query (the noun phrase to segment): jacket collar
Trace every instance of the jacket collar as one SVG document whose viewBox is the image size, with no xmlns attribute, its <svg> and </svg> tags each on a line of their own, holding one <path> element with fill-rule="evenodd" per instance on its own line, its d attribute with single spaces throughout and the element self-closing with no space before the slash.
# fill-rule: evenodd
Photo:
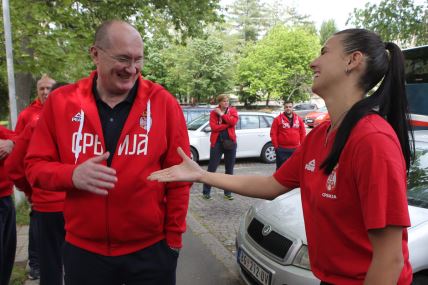
<svg viewBox="0 0 428 285">
<path fill-rule="evenodd" d="M 140 117 L 146 115 L 147 109 L 147 101 L 159 90 L 163 88 L 161 86 L 154 84 L 147 80 L 144 80 L 140 74 L 138 78 L 138 90 L 132 107 L 120 136 L 119 141 L 122 141 L 124 136 L 130 132 L 136 125 Z M 85 112 L 85 117 L 90 123 L 94 127 L 95 131 L 99 136 L 104 146 L 104 141 L 101 123 L 98 112 L 94 95 L 92 89 L 94 78 L 97 74 L 97 72 L 93 71 L 88 78 L 84 78 L 78 82 L 78 92 L 82 110 Z"/>
</svg>

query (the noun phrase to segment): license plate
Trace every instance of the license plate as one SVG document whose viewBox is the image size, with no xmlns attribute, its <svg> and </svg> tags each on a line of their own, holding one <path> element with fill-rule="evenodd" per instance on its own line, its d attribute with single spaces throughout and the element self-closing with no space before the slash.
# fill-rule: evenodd
<svg viewBox="0 0 428 285">
<path fill-rule="evenodd" d="M 307 118 L 306 123 L 311 123 L 315 120 L 311 119 L 308 119 Z"/>
<path fill-rule="evenodd" d="M 270 285 L 271 279 L 271 274 L 259 265 L 241 249 L 239 249 L 238 254 L 238 259 L 240 264 L 258 281 L 263 285 Z"/>
</svg>

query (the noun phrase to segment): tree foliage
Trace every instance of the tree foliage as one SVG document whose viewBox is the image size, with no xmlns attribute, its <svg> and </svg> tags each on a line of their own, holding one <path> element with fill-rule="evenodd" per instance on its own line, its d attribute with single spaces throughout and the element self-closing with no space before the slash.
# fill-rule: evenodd
<svg viewBox="0 0 428 285">
<path fill-rule="evenodd" d="M 148 53 L 148 62 L 143 71 L 146 77 L 164 85 L 170 92 L 174 94 L 182 101 L 193 102 L 206 102 L 210 99 L 228 90 L 230 86 L 232 76 L 230 71 L 232 61 L 230 56 L 225 52 L 223 43 L 217 36 L 210 36 L 205 39 L 196 38 L 187 40 L 186 45 L 176 44 L 168 44 L 164 39 L 161 45 L 159 40 L 151 42 L 147 45 Z"/>
<path fill-rule="evenodd" d="M 353 13 L 349 18 L 347 22 L 359 27 L 371 30 L 379 34 L 384 41 L 393 41 L 402 45 L 403 47 L 428 44 L 428 7 L 414 4 L 412 0 L 383 0 L 378 5 L 367 3 L 363 9 L 354 9 Z"/>
<path fill-rule="evenodd" d="M 323 21 L 320 28 L 320 44 L 323 45 L 327 40 L 330 37 L 335 33 L 338 31 L 336 24 L 334 20 L 335 19 L 329 19 L 331 20 Z"/>
<path fill-rule="evenodd" d="M 72 82 L 88 74 L 94 67 L 90 59 L 88 50 L 92 43 L 95 30 L 103 21 L 113 19 L 125 20 L 135 25 L 146 38 L 156 33 L 177 41 L 185 41 L 187 37 L 203 35 L 205 27 L 211 22 L 222 21 L 218 13 L 219 7 L 219 0 L 119 0 L 112 1 L 100 0 L 64 0 L 60 1 L 50 0 L 36 0 L 32 1 L 22 0 L 10 1 L 10 10 L 12 25 L 13 46 L 15 74 L 16 78 L 32 78 L 39 78 L 43 73 L 47 73 L 60 81 Z M 0 80 L 6 81 L 6 66 L 4 41 L 0 41 Z M 17 98 L 30 98 L 29 94 L 19 94 L 17 89 Z M 0 22 L 0 32 L 4 35 L 2 17 Z M 30 92 L 32 87 L 22 89 Z M 7 98 L 7 94 L 3 93 L 0 96 Z M 20 84 L 27 82 L 16 82 Z"/>
<path fill-rule="evenodd" d="M 268 101 L 271 99 L 292 99 L 296 101 L 307 99 L 308 93 L 308 87 L 311 81 L 312 72 L 309 66 L 310 61 L 316 56 L 319 50 L 319 40 L 316 35 L 301 27 L 286 27 L 283 25 L 278 25 L 269 31 L 267 35 L 261 40 L 255 44 L 248 47 L 238 65 L 238 80 L 241 86 L 241 100 L 247 103 L 251 103 L 260 97 L 264 97 Z"/>
<path fill-rule="evenodd" d="M 35 1 L 13 0 L 10 9 L 11 13 L 15 63 L 17 72 L 22 71 L 29 71 L 36 75 L 44 73 L 52 74 L 60 80 L 73 81 L 88 73 L 92 66 L 88 53 L 88 49 L 92 43 L 95 29 L 102 22 L 109 19 L 122 19 L 133 23 L 144 35 L 156 33 L 177 37 L 179 39 L 184 39 L 190 36 L 201 35 L 205 26 L 209 23 L 220 19 L 217 13 L 219 0 L 186 1 L 182 0 L 158 0 L 154 1 L 146 0 L 118 0 L 114 1 L 92 0 Z M 2 41 L 0 47 L 0 56 L 4 59 L 4 47 Z"/>
<path fill-rule="evenodd" d="M 246 42 L 250 41 L 255 42 L 258 38 L 261 32 L 263 32 L 268 23 L 267 14 L 266 16 L 267 11 L 262 3 L 258 0 L 236 0 L 230 7 L 228 10 L 229 14 L 229 20 L 234 27 L 234 29 L 238 31 L 242 39 Z"/>
</svg>

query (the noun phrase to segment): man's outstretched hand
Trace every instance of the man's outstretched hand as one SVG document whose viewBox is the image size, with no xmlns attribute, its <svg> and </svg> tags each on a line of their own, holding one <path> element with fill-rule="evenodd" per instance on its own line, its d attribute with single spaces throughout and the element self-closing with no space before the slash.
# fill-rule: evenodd
<svg viewBox="0 0 428 285">
<path fill-rule="evenodd" d="M 148 180 L 163 182 L 185 181 L 192 182 L 199 182 L 203 175 L 205 171 L 195 162 L 185 154 L 181 147 L 178 147 L 177 150 L 178 153 L 183 160 L 181 164 L 157 171 L 152 173 L 148 176 Z"/>
</svg>

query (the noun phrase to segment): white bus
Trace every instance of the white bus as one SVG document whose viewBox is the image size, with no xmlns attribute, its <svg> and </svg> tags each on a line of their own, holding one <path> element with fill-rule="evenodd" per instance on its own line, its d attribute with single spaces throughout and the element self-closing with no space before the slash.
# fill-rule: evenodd
<svg viewBox="0 0 428 285">
<path fill-rule="evenodd" d="M 419 47 L 402 50 L 405 57 L 406 89 L 409 106 L 409 110 L 411 114 L 411 122 L 415 129 L 428 129 L 428 46 L 421 46 Z"/>
</svg>

